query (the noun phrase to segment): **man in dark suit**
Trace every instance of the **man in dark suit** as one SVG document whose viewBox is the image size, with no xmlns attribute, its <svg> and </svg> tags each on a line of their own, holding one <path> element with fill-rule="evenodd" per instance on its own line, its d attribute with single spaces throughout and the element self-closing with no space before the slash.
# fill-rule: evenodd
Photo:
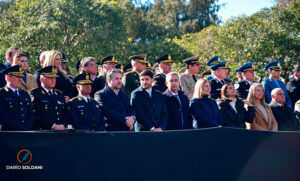
<svg viewBox="0 0 300 181">
<path fill-rule="evenodd" d="M 172 59 L 170 54 L 166 54 L 156 60 L 156 61 L 159 65 L 159 73 L 156 75 L 154 77 L 153 89 L 156 89 L 160 91 L 160 92 L 164 92 L 167 88 L 166 83 L 166 76 L 170 71 L 171 73 L 172 67 Z"/>
<path fill-rule="evenodd" d="M 271 93 L 272 101 L 270 104 L 273 114 L 278 124 L 278 130 L 281 131 L 294 131 L 299 130 L 299 120 L 297 120 L 296 115 L 290 107 L 285 104 L 285 95 L 284 91 L 280 88 L 274 88 Z"/>
<path fill-rule="evenodd" d="M 49 129 L 58 130 L 64 130 L 67 125 L 66 116 L 66 104 L 64 94 L 60 91 L 54 88 L 56 84 L 56 78 L 57 76 L 55 72 L 55 66 L 48 66 L 38 70 L 40 77 L 41 87 L 34 89 L 30 92 L 34 110 L 35 112 L 35 125 L 37 129 L 42 130 L 51 130 Z"/>
<path fill-rule="evenodd" d="M 163 93 L 165 100 L 168 113 L 168 119 L 167 130 L 193 129 L 192 128 L 193 120 L 189 107 L 189 100 L 187 96 L 181 91 L 179 90 L 180 84 L 179 74 L 175 72 L 171 72 L 167 74 L 166 79 L 168 89 Z"/>
<path fill-rule="evenodd" d="M 168 116 L 167 109 L 165 104 L 165 100 L 161 92 L 152 88 L 152 84 L 154 80 L 153 78 L 153 74 L 150 70 L 146 70 L 140 73 L 140 78 L 141 86 L 132 92 L 131 97 L 131 103 L 136 112 L 136 118 L 139 125 L 141 127 L 140 130 L 145 131 L 163 131 L 167 126 Z"/>
<path fill-rule="evenodd" d="M 92 82 L 90 79 L 90 75 L 87 73 L 83 73 L 74 78 L 74 82 L 79 93 L 78 96 L 72 99 L 67 103 L 67 107 L 69 114 L 69 121 L 72 125 L 74 129 L 86 130 L 95 131 L 104 131 L 105 125 L 105 121 L 103 115 L 103 114 L 99 105 L 94 99 L 90 97 L 90 94 L 92 90 L 92 85 L 91 87 Z"/>
<path fill-rule="evenodd" d="M 236 87 L 238 97 L 243 100 L 247 99 L 248 94 L 249 92 L 250 86 L 254 83 L 255 75 L 255 69 L 254 64 L 253 62 L 249 62 L 243 65 L 238 69 L 239 71 L 242 75 L 243 79 L 236 84 L 235 85 L 235 89 Z"/>
<path fill-rule="evenodd" d="M 92 83 L 92 88 L 91 97 L 94 97 L 95 92 L 96 92 L 103 89 L 105 85 L 105 79 L 102 77 L 97 77 L 97 65 L 95 62 L 95 61 L 94 57 L 84 57 L 83 59 L 77 62 L 76 67 L 76 68 L 79 72 L 80 73 L 85 73 L 83 72 L 89 73 L 91 77 L 90 76 Z M 112 61 L 112 58 L 109 60 Z M 75 87 L 73 88 L 77 90 Z M 114 59 L 113 61 L 115 61 Z M 107 60 L 108 62 L 108 59 Z"/>
<path fill-rule="evenodd" d="M 287 88 L 287 90 L 291 99 L 292 105 L 292 107 L 294 107 L 296 102 L 299 100 L 300 100 L 300 65 L 299 65 L 295 68 L 294 73 L 294 79 L 293 79 L 289 82 L 288 82 L 286 86 Z"/>
<path fill-rule="evenodd" d="M 17 65 L 8 68 L 3 71 L 3 74 L 5 74 L 5 78 L 7 83 L 5 87 L 0 89 L 0 113 L 1 117 L 0 120 L 0 124 L 2 124 L 2 130 L 14 131 L 25 130 L 30 130 L 33 128 L 34 118 L 33 113 L 33 109 L 29 94 L 25 90 L 20 89 L 23 75 L 21 65 Z"/>
<path fill-rule="evenodd" d="M 100 105 L 102 109 L 107 122 L 106 130 L 111 131 L 134 131 L 135 115 L 131 105 L 130 106 L 129 100 L 126 94 L 121 90 L 122 84 L 122 80 L 123 72 L 122 70 L 113 68 L 107 74 L 107 83 L 104 89 L 95 93 L 95 99 Z"/>
</svg>

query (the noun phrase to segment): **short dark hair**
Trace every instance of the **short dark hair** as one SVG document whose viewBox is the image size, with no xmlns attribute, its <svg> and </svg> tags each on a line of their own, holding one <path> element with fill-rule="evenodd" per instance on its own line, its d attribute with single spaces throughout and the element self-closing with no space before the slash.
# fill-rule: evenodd
<svg viewBox="0 0 300 181">
<path fill-rule="evenodd" d="M 150 70 L 145 70 L 141 72 L 140 76 L 148 76 L 152 79 L 154 75 L 153 74 Z"/>
<path fill-rule="evenodd" d="M 6 54 L 6 58 L 9 57 L 14 58 L 12 57 L 13 53 L 14 50 L 18 50 L 18 48 L 14 47 L 10 47 L 12 48 L 7 49 Z"/>
</svg>

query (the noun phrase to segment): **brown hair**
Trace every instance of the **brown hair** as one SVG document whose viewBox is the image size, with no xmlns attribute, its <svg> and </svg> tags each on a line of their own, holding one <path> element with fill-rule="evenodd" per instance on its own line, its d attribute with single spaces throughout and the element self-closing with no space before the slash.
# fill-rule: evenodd
<svg viewBox="0 0 300 181">
<path fill-rule="evenodd" d="M 22 52 L 20 53 L 16 53 L 13 58 L 13 62 L 12 65 L 17 65 L 21 57 L 25 57 L 28 58 L 27 54 Z"/>
<path fill-rule="evenodd" d="M 233 83 L 227 83 L 223 85 L 221 91 L 221 100 L 226 100 L 230 99 L 226 94 L 227 90 L 230 85 L 234 86 Z"/>
</svg>

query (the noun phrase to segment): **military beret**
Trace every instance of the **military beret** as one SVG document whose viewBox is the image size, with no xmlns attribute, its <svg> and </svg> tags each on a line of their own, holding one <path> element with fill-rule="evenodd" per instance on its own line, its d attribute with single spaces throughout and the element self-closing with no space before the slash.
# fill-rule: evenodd
<svg viewBox="0 0 300 181">
<path fill-rule="evenodd" d="M 22 68 L 22 66 L 20 65 L 14 65 L 16 66 L 11 66 L 11 67 L 4 69 L 2 73 L 6 75 L 12 75 L 20 77 L 23 77 L 24 75 L 22 71 L 23 71 Z"/>
</svg>

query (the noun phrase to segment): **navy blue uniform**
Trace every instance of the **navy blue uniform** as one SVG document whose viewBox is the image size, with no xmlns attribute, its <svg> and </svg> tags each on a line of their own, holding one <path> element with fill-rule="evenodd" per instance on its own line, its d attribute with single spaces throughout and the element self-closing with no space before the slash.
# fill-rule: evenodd
<svg viewBox="0 0 300 181">
<path fill-rule="evenodd" d="M 129 129 L 126 125 L 126 120 L 125 118 L 129 116 L 135 116 L 133 109 L 129 102 L 129 100 L 126 94 L 121 89 L 118 93 L 118 95 L 114 94 L 116 93 L 106 85 L 104 89 L 95 93 L 95 99 L 100 105 L 102 109 L 107 122 L 107 125 L 106 130 L 111 131 L 129 131 Z"/>
<path fill-rule="evenodd" d="M 85 101 L 81 96 L 77 96 L 69 101 L 67 104 L 67 107 L 69 115 L 69 121 L 73 126 L 74 129 L 86 130 L 97 131 L 104 131 L 105 125 L 105 121 L 103 115 L 103 114 L 99 105 L 96 101 L 92 99 L 88 102 Z"/>
<path fill-rule="evenodd" d="M 222 86 L 226 83 L 231 83 L 227 80 L 219 81 L 219 80 L 215 78 L 210 80 L 211 84 L 211 98 L 213 99 L 217 99 L 221 98 L 221 92 Z"/>
<path fill-rule="evenodd" d="M 28 93 L 26 91 L 19 89 L 19 95 L 15 93 L 10 89 L 7 87 L 0 89 L 0 113 L 1 117 L 0 118 L 2 125 L 2 130 L 16 131 L 23 130 L 32 130 L 34 121 L 33 109 L 30 97 Z"/>
<path fill-rule="evenodd" d="M 62 92 L 56 89 L 53 90 L 53 95 L 49 95 L 42 87 L 34 89 L 30 92 L 34 110 L 35 112 L 35 125 L 36 129 L 45 130 L 49 130 L 52 128 L 53 124 L 62 124 L 66 127 L 67 126 L 66 115 L 66 105 L 64 95 Z"/>
<path fill-rule="evenodd" d="M 243 80 L 239 82 L 235 85 L 235 87 L 237 92 L 237 96 L 241 99 L 243 99 L 241 100 L 247 99 L 248 94 L 249 92 L 249 88 L 250 90 L 251 85 L 248 81 L 244 80 Z"/>
<path fill-rule="evenodd" d="M 173 130 L 188 129 L 192 129 L 193 127 L 193 120 L 189 106 L 189 101 L 187 96 L 181 91 L 178 92 L 178 96 L 180 100 L 180 104 L 177 98 L 169 91 L 171 90 L 166 90 L 163 94 L 165 98 L 166 105 L 168 113 L 168 119 L 167 130 Z"/>
<path fill-rule="evenodd" d="M 197 121 L 198 128 L 216 127 L 222 125 L 222 115 L 219 109 L 218 108 L 217 103 L 212 99 L 207 96 L 203 96 L 201 99 L 195 98 L 192 99 L 190 105 L 192 114 L 195 121 Z"/>
<path fill-rule="evenodd" d="M 165 91 L 166 91 L 167 88 L 166 83 L 166 75 L 162 73 L 160 73 L 154 76 L 154 81 L 153 86 L 152 88 L 156 89 L 163 93 Z"/>
<path fill-rule="evenodd" d="M 136 117 L 137 121 L 140 125 L 142 131 L 148 131 L 152 128 L 157 128 L 166 129 L 168 120 L 168 114 L 167 109 L 165 104 L 165 100 L 161 92 L 157 91 L 159 90 L 152 89 L 151 98 L 150 95 L 141 87 L 138 88 L 132 92 L 131 97 L 131 103 L 136 112 Z"/>
<path fill-rule="evenodd" d="M 265 98 L 267 103 L 270 103 L 272 99 L 271 96 L 271 91 L 276 88 L 280 88 L 284 91 L 285 97 L 285 104 L 291 107 L 292 105 L 291 106 L 291 101 L 289 96 L 285 85 L 282 81 L 278 80 L 277 81 L 271 78 L 268 78 L 268 79 L 262 82 L 262 84 L 264 88 L 265 94 Z"/>
<path fill-rule="evenodd" d="M 299 100 L 300 100 L 300 80 L 293 79 L 292 81 L 291 79 L 290 83 L 289 81 L 286 87 L 288 92 L 291 99 L 292 105 L 292 107 L 294 107 L 296 102 Z"/>
</svg>

